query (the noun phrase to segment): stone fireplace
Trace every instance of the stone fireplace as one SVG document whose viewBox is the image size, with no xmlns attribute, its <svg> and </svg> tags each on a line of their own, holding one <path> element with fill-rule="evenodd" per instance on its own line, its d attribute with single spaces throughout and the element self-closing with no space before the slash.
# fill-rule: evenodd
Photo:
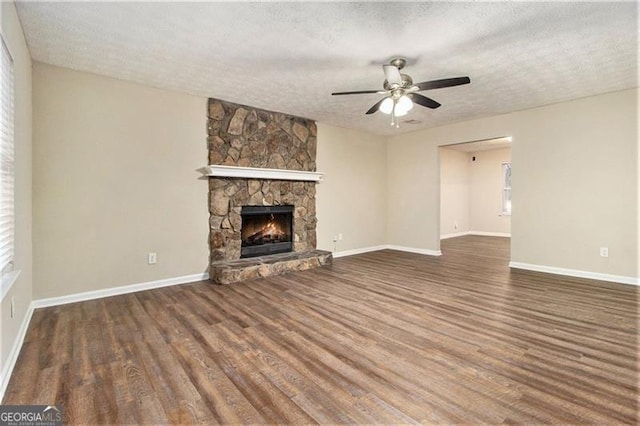
<svg viewBox="0 0 640 426">
<path fill-rule="evenodd" d="M 209 188 L 210 233 L 210 276 L 213 281 L 224 284 L 238 280 L 284 272 L 283 262 L 293 269 L 306 269 L 331 262 L 331 253 L 316 250 L 316 182 L 307 177 L 316 173 L 316 124 L 311 120 L 258 109 L 209 98 L 208 114 Z M 242 227 L 261 213 L 266 215 L 246 231 Z M 288 214 L 291 222 L 281 224 L 284 229 L 274 230 L 270 228 L 279 224 Z M 290 250 L 290 254 L 277 254 Z"/>
<path fill-rule="evenodd" d="M 315 182 L 297 182 L 262 179 L 247 179 L 237 178 L 209 177 L 210 189 L 210 245 L 212 262 L 225 260 L 229 261 L 240 259 L 242 254 L 241 246 L 242 208 L 248 206 L 270 206 L 289 205 L 293 206 L 293 251 L 299 252 L 312 250 L 316 247 Z"/>
</svg>

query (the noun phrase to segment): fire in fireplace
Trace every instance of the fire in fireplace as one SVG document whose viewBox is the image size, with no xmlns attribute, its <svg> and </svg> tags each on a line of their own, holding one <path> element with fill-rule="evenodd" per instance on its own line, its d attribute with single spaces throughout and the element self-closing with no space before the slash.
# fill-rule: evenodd
<svg viewBox="0 0 640 426">
<path fill-rule="evenodd" d="M 241 258 L 252 257 L 293 251 L 293 211 L 294 207 L 289 205 L 282 206 L 243 206 L 241 212 L 242 223 L 241 226 Z"/>
</svg>

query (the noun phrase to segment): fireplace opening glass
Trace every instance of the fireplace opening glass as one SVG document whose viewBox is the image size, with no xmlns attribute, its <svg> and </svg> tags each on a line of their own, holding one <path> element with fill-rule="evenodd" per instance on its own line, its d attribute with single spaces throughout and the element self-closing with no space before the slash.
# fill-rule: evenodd
<svg viewBox="0 0 640 426">
<path fill-rule="evenodd" d="M 241 226 L 241 258 L 260 256 L 293 251 L 293 206 L 286 205 L 284 206 L 243 206 L 241 212 L 242 223 Z"/>
</svg>

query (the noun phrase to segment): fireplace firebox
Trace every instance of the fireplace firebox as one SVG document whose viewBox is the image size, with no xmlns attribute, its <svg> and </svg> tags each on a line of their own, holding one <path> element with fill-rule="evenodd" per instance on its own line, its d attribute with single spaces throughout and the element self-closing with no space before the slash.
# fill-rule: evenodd
<svg viewBox="0 0 640 426">
<path fill-rule="evenodd" d="M 293 251 L 293 217 L 294 207 L 290 205 L 284 205 L 280 206 L 243 206 L 241 212 L 241 217 L 242 221 L 241 228 L 241 258 L 253 257 Z"/>
</svg>

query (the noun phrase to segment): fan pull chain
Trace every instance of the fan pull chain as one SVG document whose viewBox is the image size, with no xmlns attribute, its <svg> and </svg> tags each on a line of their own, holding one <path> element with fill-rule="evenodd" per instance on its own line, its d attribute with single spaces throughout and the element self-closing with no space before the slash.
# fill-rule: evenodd
<svg viewBox="0 0 640 426">
<path fill-rule="evenodd" d="M 391 124 L 392 128 L 396 123 L 394 122 L 396 121 L 395 112 L 396 105 L 395 100 L 392 107 L 391 116 Z"/>
<path fill-rule="evenodd" d="M 394 99 L 394 102 L 391 113 L 391 124 L 392 128 L 394 126 L 397 128 L 399 128 L 399 121 L 395 113 L 396 107 L 397 102 Z"/>
</svg>

